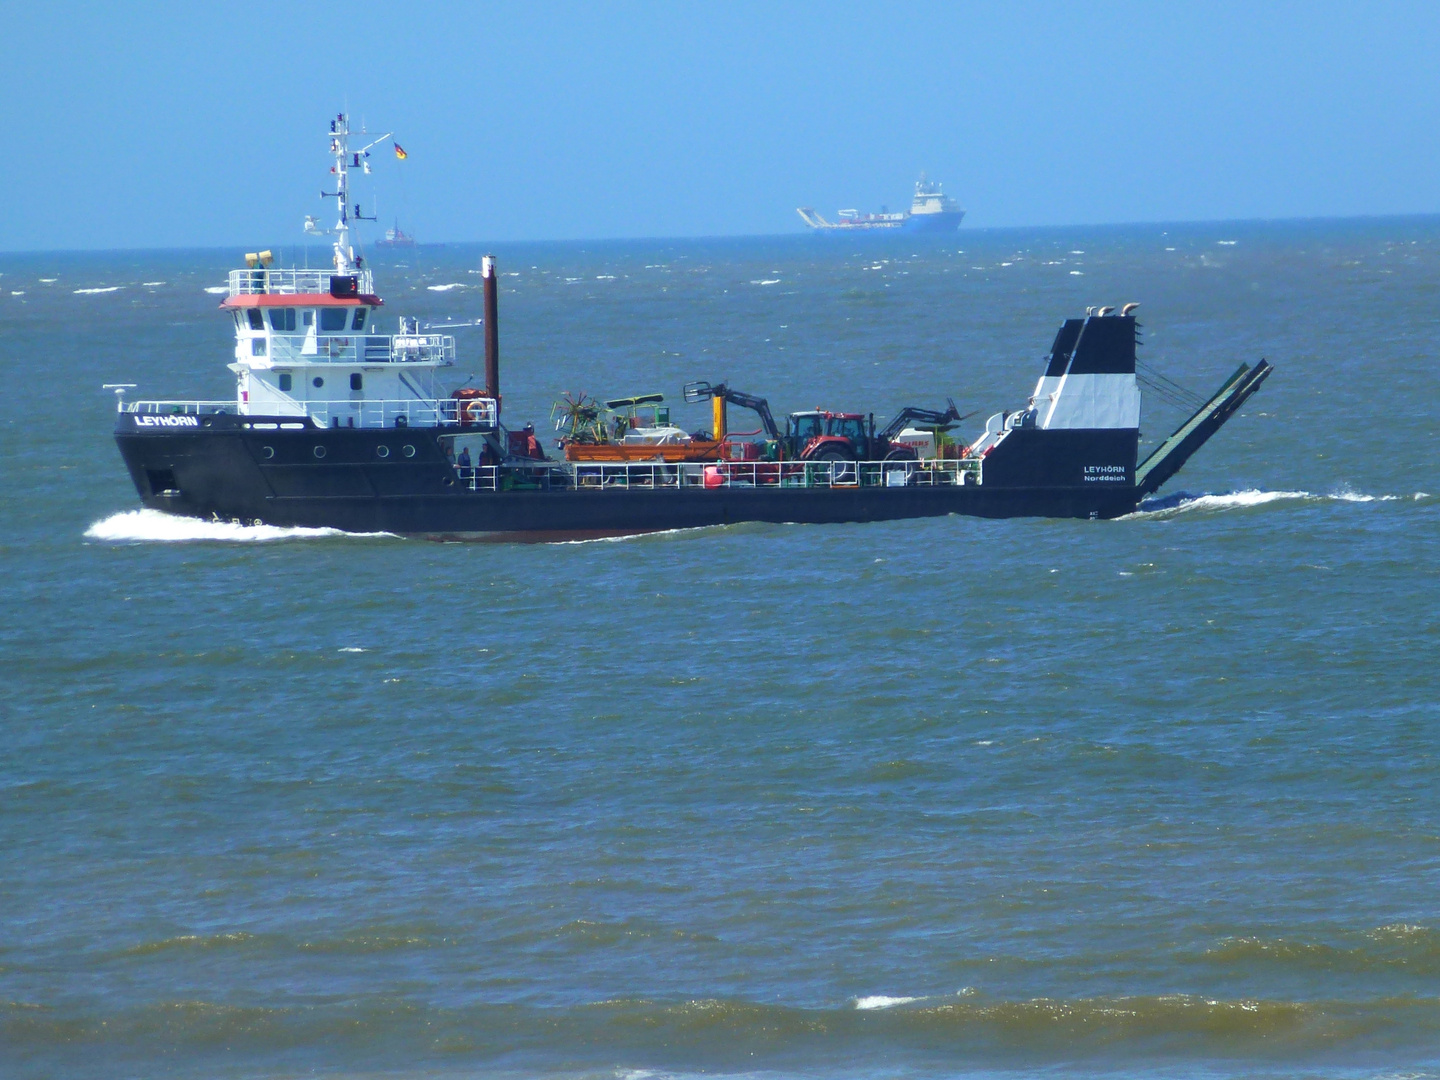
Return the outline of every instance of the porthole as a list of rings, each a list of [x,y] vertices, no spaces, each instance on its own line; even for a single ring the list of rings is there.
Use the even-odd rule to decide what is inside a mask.
[[[384,445],[380,445],[376,447],[376,456],[383,459],[388,457],[390,453],[389,447]]]
[[[270,446],[263,446],[261,449],[261,455],[265,460],[273,459],[275,452],[274,448]]]
[[[416,452],[415,447],[407,444],[402,447],[402,453],[407,458],[413,458]]]
[[[318,376],[312,379],[312,385],[316,388],[322,388],[324,384],[324,378]]]
[[[313,450],[314,457],[317,459],[323,459],[326,455],[327,452],[325,447],[321,445],[316,445]]]

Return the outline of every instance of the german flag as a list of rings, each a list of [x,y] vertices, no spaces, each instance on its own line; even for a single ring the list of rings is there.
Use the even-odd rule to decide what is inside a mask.
[[[393,143],[395,155],[398,160],[406,160],[408,156],[407,152],[397,143]]]

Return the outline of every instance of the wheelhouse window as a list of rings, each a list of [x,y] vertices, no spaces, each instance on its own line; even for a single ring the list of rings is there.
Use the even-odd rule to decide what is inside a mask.
[[[254,330],[264,330],[263,313],[257,308],[249,308],[247,313],[250,328]]]
[[[303,313],[303,325],[310,328],[314,323],[314,312],[311,310],[305,310]]]
[[[293,332],[296,328],[296,313],[294,308],[273,308],[270,312],[270,321],[272,329],[278,332]]]
[[[266,343],[264,338],[252,338],[252,356],[266,356]]]
[[[285,392],[292,391],[293,381],[292,374],[287,372],[278,374],[278,387],[280,391]]]
[[[366,314],[368,309],[364,307],[360,307],[355,310],[352,325],[352,329],[358,331],[362,329],[365,322]]]
[[[347,312],[345,308],[335,307],[320,308],[320,330],[327,332],[344,331],[347,323]]]

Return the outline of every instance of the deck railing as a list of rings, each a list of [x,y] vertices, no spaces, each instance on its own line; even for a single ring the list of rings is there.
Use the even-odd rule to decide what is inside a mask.
[[[981,483],[981,462],[977,459],[958,460],[835,462],[600,463],[546,462],[461,468],[461,479],[471,491],[548,490],[586,490],[590,491],[711,489],[731,487],[784,488],[824,488],[923,487],[973,485]]]
[[[310,416],[321,427],[425,427],[465,425],[479,429],[493,429],[496,425],[494,399],[479,398],[461,402],[451,398],[433,399],[350,399],[293,402],[284,406],[252,402],[243,413],[234,401],[128,401],[119,406],[122,412],[159,415],[211,415],[225,413],[256,417],[247,425],[257,428],[278,423],[281,418],[293,417],[295,422]]]
[[[341,276],[330,269],[279,269],[256,268],[229,271],[229,296],[269,294],[289,295],[294,294],[332,294],[332,278],[340,278],[342,282],[352,277],[357,281],[357,293],[362,296],[373,295],[373,282],[370,270],[358,270]]]
[[[179,400],[155,401],[128,401],[121,399],[118,406],[118,411],[125,413],[160,415],[200,415],[238,412],[234,399],[226,401]]]
[[[378,335],[358,333],[349,335],[320,335],[312,338],[301,335],[269,335],[269,358],[272,364],[291,362],[304,363],[328,362],[353,364],[374,363],[453,363],[456,355],[455,338],[450,335],[427,334]]]

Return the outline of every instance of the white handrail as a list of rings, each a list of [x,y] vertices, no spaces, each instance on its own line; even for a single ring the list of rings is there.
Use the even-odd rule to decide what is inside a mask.
[[[452,335],[429,334],[381,335],[358,331],[347,334],[321,335],[316,336],[276,334],[269,334],[269,358],[272,363],[432,363],[453,364],[456,354],[455,339]]]
[[[352,276],[357,279],[357,293],[363,296],[373,295],[373,280],[370,270],[357,270],[347,274],[337,274],[333,269],[274,269],[258,268],[229,271],[229,295],[233,297],[243,295],[305,295],[332,294],[332,278],[337,277],[344,279]]]
[[[228,401],[124,401],[120,411],[135,414],[178,415],[210,415],[224,413],[240,415],[257,422],[311,418],[321,427],[394,427],[399,420],[402,425],[419,427],[460,426],[483,430],[496,428],[497,412],[494,399],[480,398],[461,401],[448,397],[431,399],[342,399],[318,401],[295,401],[288,403],[288,411]]]
[[[615,463],[561,462],[511,462],[501,466],[476,466],[461,474],[471,491],[494,491],[524,489],[588,491],[710,489],[730,487],[784,488],[830,488],[921,487],[976,485],[982,483],[982,462],[975,458],[955,460],[894,461]]]

